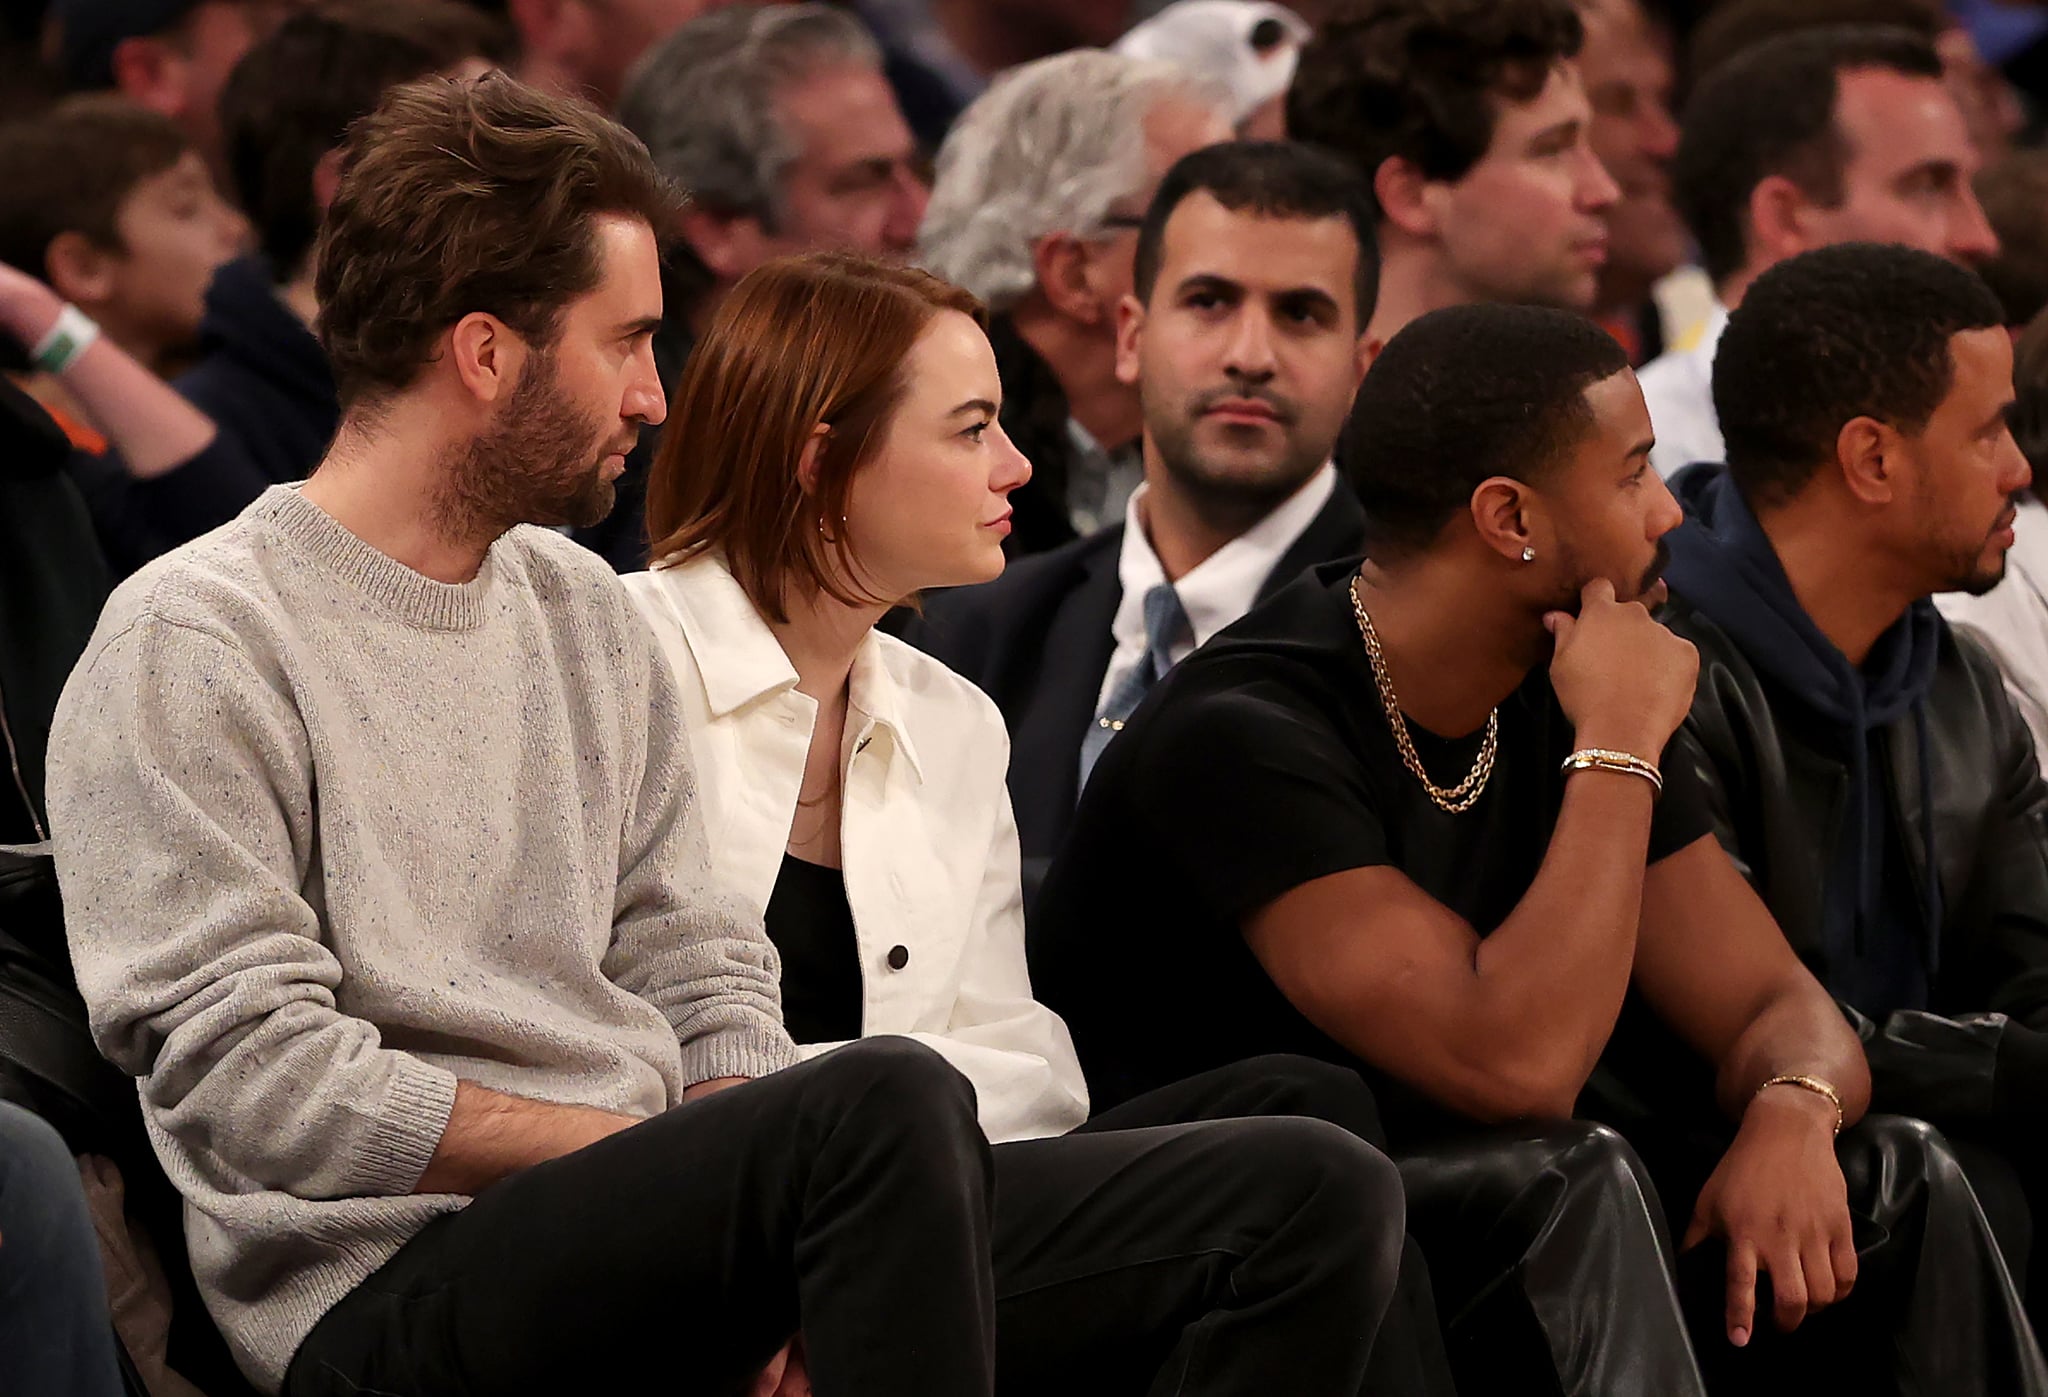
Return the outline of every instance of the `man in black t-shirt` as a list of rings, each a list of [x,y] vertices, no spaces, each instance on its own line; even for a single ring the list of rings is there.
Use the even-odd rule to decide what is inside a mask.
[[[1306,577],[1226,631],[1165,678],[1101,758],[1035,915],[1030,959],[1038,994],[1066,1018],[1100,1104],[1250,1053],[1292,1049],[1359,1066],[1376,1088],[1457,1360],[1513,1391],[1539,1390],[1527,1358],[1476,1321],[1517,1296],[1544,1337],[1559,1389],[1575,1393],[1704,1390],[1674,1307],[1657,1207],[1634,1154],[1609,1131],[1569,1120],[1633,989],[1699,1058],[1667,1082],[1673,1112],[1718,1103],[1739,1125],[1693,1210],[1687,1244],[1711,1237],[1727,1265],[1712,1285],[1727,1337],[1699,1332],[1722,1353],[1751,1344],[1761,1276],[1781,1330],[1847,1294],[1859,1267],[1835,1130],[1863,1115],[1869,1079],[1856,1038],[1715,841],[1691,773],[1655,765],[1691,701],[1697,657],[1647,614],[1678,508],[1648,464],[1650,422],[1620,346],[1565,312],[1478,304],[1425,315],[1391,342],[1364,381],[1341,456],[1367,511],[1370,561]]]

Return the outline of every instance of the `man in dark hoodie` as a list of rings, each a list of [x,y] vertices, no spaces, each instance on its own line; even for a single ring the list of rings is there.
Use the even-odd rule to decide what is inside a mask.
[[[1850,243],[1803,255],[1764,273],[1732,316],[1714,365],[1713,396],[1727,442],[1728,465],[1691,467],[1673,482],[1691,520],[1673,536],[1669,625],[1699,647],[1702,676],[1680,739],[1712,788],[1717,835],[1767,903],[1794,949],[1843,1006],[1864,1040],[1873,1075],[1873,1109],[1921,1118],[1952,1137],[2015,1275],[2033,1279],[2034,1314],[2048,1296],[2032,1225],[2048,1191],[2048,799],[2028,732],[1987,653],[1950,631],[1928,598],[1946,590],[1985,591],[2000,581],[2029,467],[2007,428],[2013,358],[1999,303],[1975,274],[1919,250]]]
[[[260,252],[222,267],[209,289],[200,360],[175,386],[218,424],[223,451],[156,488],[158,519],[176,521],[178,543],[231,519],[270,485],[302,479],[322,457],[340,418],[329,364],[310,328],[318,309],[312,290],[312,251],[320,218],[336,187],[338,152],[344,132],[394,85],[436,72],[467,75],[482,71],[496,50],[489,21],[446,0],[356,0],[294,15],[238,63],[221,97],[227,163],[238,199],[258,230]]]

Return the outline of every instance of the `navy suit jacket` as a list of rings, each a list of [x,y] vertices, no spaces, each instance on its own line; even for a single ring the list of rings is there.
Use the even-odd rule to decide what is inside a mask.
[[[1119,524],[1045,553],[1013,561],[997,581],[934,595],[903,629],[903,636],[978,685],[999,705],[1012,741],[1009,783],[1029,891],[1064,837],[1078,797],[1080,746],[1094,715],[1104,675],[1115,648],[1111,627],[1121,599],[1119,565],[1123,528]],[[1258,589],[1260,602],[1312,566],[1362,553],[1364,514],[1352,490],[1340,476],[1330,500],[1291,545]]]

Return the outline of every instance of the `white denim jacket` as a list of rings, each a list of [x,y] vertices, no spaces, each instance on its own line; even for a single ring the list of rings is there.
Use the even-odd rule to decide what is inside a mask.
[[[843,754],[842,866],[863,977],[863,1035],[910,1035],[944,1055],[977,1089],[981,1124],[992,1142],[1058,1135],[1087,1118],[1085,1080],[1064,1022],[1032,997],[1026,963],[1017,835],[1006,785],[1009,742],[999,710],[980,690],[941,664],[890,636],[873,632],[852,665]],[[817,711],[780,644],[719,557],[703,556],[623,579],[674,668],[716,868],[756,914],[765,914],[786,849]],[[838,1045],[802,1045],[806,1058]]]

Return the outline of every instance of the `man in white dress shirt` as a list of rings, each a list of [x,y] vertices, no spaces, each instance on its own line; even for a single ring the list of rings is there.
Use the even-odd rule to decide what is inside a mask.
[[[1365,366],[1363,334],[1377,291],[1371,206],[1362,182],[1341,159],[1297,144],[1245,143],[1215,146],[1182,159],[1164,179],[1138,239],[1136,293],[1121,304],[1116,371],[1142,399],[1144,480],[1116,525],[1048,553],[1013,563],[1000,580],[933,598],[907,637],[980,685],[1001,708],[1013,741],[1009,779],[1019,827],[1028,896],[1065,830],[1088,766],[1154,680],[1179,659],[1309,566],[1360,551],[1363,514],[1328,462]]]
[[[1995,255],[1999,245],[1970,186],[1979,163],[1961,113],[1943,83],[1940,58],[1925,40],[1903,29],[1842,25],[1765,40],[1716,68],[1686,108],[1675,170],[1677,205],[1696,237],[1719,304],[1704,325],[1641,370],[1639,378],[1657,438],[1651,462],[1667,478],[1692,461],[1722,461],[1723,446],[1711,392],[1712,361],[1729,314],[1758,276],[1785,258],[1849,240],[1900,243],[1971,265]]]

